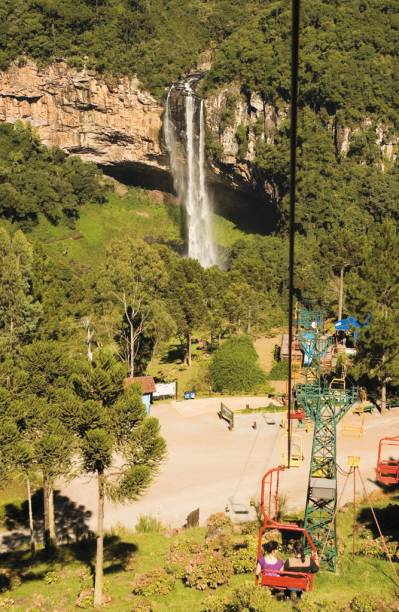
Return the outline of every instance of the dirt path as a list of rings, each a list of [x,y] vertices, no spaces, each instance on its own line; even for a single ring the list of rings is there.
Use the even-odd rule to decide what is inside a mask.
[[[255,340],[254,345],[259,357],[259,363],[262,368],[266,373],[270,372],[273,365],[274,353],[275,345],[279,345],[281,340],[281,333],[270,338],[270,337],[263,336]]]
[[[282,437],[279,422],[282,415],[275,414],[276,425],[267,425],[262,414],[252,415],[236,415],[234,431],[228,431],[226,423],[217,417],[220,398],[206,399],[157,404],[153,411],[154,416],[158,417],[168,446],[168,456],[155,482],[148,492],[140,501],[122,506],[107,502],[106,515],[106,525],[108,529],[119,523],[132,528],[141,514],[156,516],[165,523],[175,527],[182,526],[188,513],[200,507],[200,519],[203,523],[211,513],[224,510],[229,499],[232,495],[236,502],[248,504],[250,499],[258,497],[261,477],[267,468],[280,464]],[[343,438],[339,427],[338,444],[338,463],[346,470],[348,455],[358,454],[361,458],[360,468],[370,490],[377,488],[373,482],[378,440],[394,431],[399,432],[399,408],[383,416],[378,414],[366,416],[364,438]],[[311,444],[311,434],[302,434],[305,460],[300,468],[293,468],[282,475],[281,492],[286,495],[290,509],[303,508],[305,501]],[[77,479],[68,484],[61,484],[62,493],[93,512],[91,527],[95,529],[96,515],[96,483],[86,477]],[[252,406],[265,404],[266,398],[245,398],[222,398],[226,404],[235,409],[243,407],[248,403]],[[352,494],[350,486],[343,497],[342,503],[348,501]],[[338,486],[342,487],[342,477],[338,476]],[[251,428],[255,419],[257,423],[257,429]]]

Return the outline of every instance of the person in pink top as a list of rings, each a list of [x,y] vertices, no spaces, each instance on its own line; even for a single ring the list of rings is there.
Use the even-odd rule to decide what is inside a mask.
[[[256,571],[256,575],[258,576],[262,574],[265,575],[279,575],[280,572],[284,565],[284,561],[280,559],[276,556],[276,552],[279,546],[276,541],[271,541],[263,544],[263,555],[259,557],[257,564]]]

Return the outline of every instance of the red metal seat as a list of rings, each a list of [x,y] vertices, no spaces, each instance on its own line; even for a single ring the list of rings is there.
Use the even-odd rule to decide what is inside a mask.
[[[277,520],[278,512],[278,500],[280,472],[284,471],[285,467],[281,465],[268,471],[262,478],[260,511],[262,516],[262,525],[259,530],[258,541],[258,560],[261,554],[263,537],[267,530],[271,530],[288,531],[300,536],[306,540],[311,550],[313,560],[317,557],[316,547],[307,530],[293,523],[281,523]],[[281,590],[292,589],[299,589],[305,591],[312,591],[315,574],[302,572],[292,572],[283,570],[278,574],[273,574],[263,573],[260,580],[257,579],[257,584],[273,589]]]
[[[393,437],[386,437],[381,439],[379,443],[377,463],[376,474],[376,478],[379,483],[389,486],[399,484],[399,436],[395,436]],[[387,452],[387,447],[391,453],[393,448],[397,450],[397,457],[391,457],[383,459],[382,455]]]
[[[301,407],[302,408],[298,408],[291,412],[291,419],[302,420],[305,418],[305,410]],[[288,417],[288,412],[287,414],[287,419]]]
[[[271,575],[263,574],[261,584],[266,587],[278,590],[295,589],[299,589],[305,591],[311,591],[313,587],[314,575],[315,574],[309,573],[289,572],[283,571],[278,575]]]

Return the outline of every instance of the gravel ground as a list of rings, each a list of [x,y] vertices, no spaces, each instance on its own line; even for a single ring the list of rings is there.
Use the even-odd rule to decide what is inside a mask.
[[[243,504],[248,507],[250,499],[259,497],[261,477],[266,470],[281,463],[282,431],[279,425],[283,414],[273,414],[277,424],[267,425],[263,414],[246,415],[236,414],[234,431],[229,431],[226,422],[218,418],[217,413],[221,398],[212,398],[175,402],[166,404],[156,403],[152,413],[160,420],[163,436],[167,439],[168,455],[153,486],[138,502],[121,505],[106,503],[106,528],[111,528],[119,524],[132,528],[140,515],[154,515],[171,527],[182,527],[188,513],[199,507],[202,524],[211,513],[225,510],[231,496],[236,504]],[[360,455],[360,469],[369,491],[376,489],[374,479],[378,440],[385,435],[399,434],[399,409],[395,409],[382,416],[377,413],[365,416],[365,432],[362,439],[343,437],[339,426],[338,437],[338,463],[347,470],[347,455]],[[281,493],[286,496],[290,510],[304,508],[312,439],[312,434],[301,433],[305,458],[301,467],[288,469],[281,477]],[[95,529],[96,513],[96,482],[85,477],[76,479],[68,484],[60,483],[61,492],[93,512],[89,525]],[[223,398],[223,402],[233,409],[265,405],[270,401],[261,397]],[[342,504],[352,498],[352,486],[348,486],[342,498]],[[338,477],[339,493],[344,478]],[[255,420],[257,424],[256,430],[251,426]]]

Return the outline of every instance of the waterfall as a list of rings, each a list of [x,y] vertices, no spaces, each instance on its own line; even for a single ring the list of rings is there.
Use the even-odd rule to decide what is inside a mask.
[[[172,86],[167,97],[165,113],[164,130],[165,140],[170,156],[170,163],[174,181],[174,185],[180,201],[185,206],[187,217],[187,236],[188,256],[198,260],[204,268],[217,264],[217,251],[213,236],[212,225],[212,209],[208,192],[206,178],[205,133],[205,114],[204,101],[198,98],[193,89],[193,83],[199,79],[195,76],[187,79],[184,83]],[[183,97],[184,103],[182,129],[179,133],[178,126],[179,116],[174,111],[172,101],[174,96]]]

